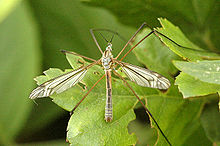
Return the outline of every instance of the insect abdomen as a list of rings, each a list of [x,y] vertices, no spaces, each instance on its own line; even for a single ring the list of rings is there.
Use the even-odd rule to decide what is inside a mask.
[[[112,108],[113,110],[112,105],[112,94],[111,79],[111,71],[106,71],[106,101],[105,114],[105,118],[106,122],[111,122],[113,118],[113,114],[112,110],[113,112]]]

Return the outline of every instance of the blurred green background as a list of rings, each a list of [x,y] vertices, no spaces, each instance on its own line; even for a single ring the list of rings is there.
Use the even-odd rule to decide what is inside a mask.
[[[181,28],[188,38],[202,48],[216,52],[220,52],[218,37],[220,30],[220,22],[219,1],[215,0],[183,0],[175,1],[169,0],[163,1],[159,0],[151,1],[134,0],[126,1],[99,1],[93,0],[89,1],[69,0],[10,0],[0,0],[0,67],[1,65],[0,77],[0,145],[30,144],[37,145],[65,145],[66,129],[70,114],[56,105],[48,98],[40,99],[36,101],[38,106],[28,98],[29,94],[36,86],[33,78],[41,74],[45,70],[52,68],[58,68],[62,69],[71,68],[64,55],[60,53],[60,49],[70,50],[89,57],[96,59],[100,58],[100,53],[95,45],[89,32],[89,28],[108,28],[118,32],[128,40],[140,25],[145,21],[151,26],[154,27],[160,26],[156,18],[161,17],[166,18],[173,23]],[[114,52],[112,53],[117,54],[123,45],[120,40],[114,39]],[[131,55],[125,61],[137,63],[135,57]],[[101,37],[98,38],[102,48],[106,46]]]

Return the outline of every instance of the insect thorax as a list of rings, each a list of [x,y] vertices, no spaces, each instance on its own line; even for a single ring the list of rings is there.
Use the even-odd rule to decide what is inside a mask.
[[[111,70],[112,64],[113,66],[112,60],[113,56],[111,52],[112,51],[111,46],[111,44],[109,44],[106,48],[106,49],[103,53],[103,55],[101,59],[103,67],[104,67],[104,70]]]

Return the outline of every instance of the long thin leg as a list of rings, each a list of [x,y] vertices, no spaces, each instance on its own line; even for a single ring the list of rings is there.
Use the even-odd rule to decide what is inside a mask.
[[[128,45],[133,39],[137,34],[144,26],[145,25],[146,25],[145,21],[135,33],[129,40],[123,48],[119,53],[115,59],[117,59],[125,49]]]
[[[122,61],[133,49],[148,37],[152,34],[154,34],[159,38],[162,43],[163,43],[159,36],[160,35],[164,37],[179,47],[191,50],[194,50],[202,52],[210,52],[206,50],[198,50],[191,48],[183,46],[177,43],[173,40],[165,35],[161,33],[156,30],[153,30],[148,34],[136,44],[119,60]]]
[[[90,89],[84,96],[76,105],[70,113],[71,116],[73,113],[80,104],[87,96],[98,83],[104,78],[105,74],[90,88]]]
[[[138,100],[142,105],[150,117],[151,117],[158,128],[160,132],[163,136],[169,145],[171,146],[171,144],[168,139],[163,132],[157,123],[155,119],[148,109],[141,100],[129,84],[123,77],[114,70],[113,69],[114,74],[123,80],[125,84],[129,87],[133,94],[136,96]]]
[[[96,60],[82,55],[78,54],[74,52],[63,50],[61,50],[62,53],[67,54],[72,54],[78,56],[79,56],[88,60],[95,62]]]
[[[148,34],[135,45],[119,60],[122,61],[132,50],[144,40],[149,36],[155,32],[153,31],[152,31]]]
[[[99,44],[98,43],[96,38],[93,32],[93,29],[90,29],[90,34],[91,32],[92,37],[98,48],[101,53],[102,55],[103,53],[103,52]]]
[[[105,118],[106,122],[111,122],[113,118],[113,114],[112,109],[113,111],[112,100],[112,92],[111,77],[111,71],[105,71],[106,79],[106,101],[105,114]]]
[[[146,26],[151,29],[154,33],[160,40],[163,44],[164,44],[164,43],[159,36],[160,35],[164,37],[179,47],[185,48],[186,49],[195,50],[195,49],[183,46],[175,42],[175,41],[163,34],[151,27],[146,23],[145,24]],[[204,51],[205,52],[209,52],[206,50],[196,50],[199,51],[203,52]]]
[[[179,44],[174,41],[175,41],[165,35],[156,30],[153,30],[155,35],[160,39],[159,35],[160,35],[164,37],[179,47],[178,47],[185,48],[185,49],[196,50],[196,51],[200,51],[200,52],[211,52],[207,50],[197,50],[192,48],[186,47]],[[163,43],[161,39],[161,42]],[[160,34],[158,35],[158,34]]]

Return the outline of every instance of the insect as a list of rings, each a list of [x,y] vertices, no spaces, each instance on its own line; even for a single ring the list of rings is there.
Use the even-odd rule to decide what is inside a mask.
[[[127,77],[133,82],[141,86],[160,89],[165,90],[170,87],[170,83],[168,79],[157,73],[147,69],[127,63],[121,61],[133,50],[133,49],[145,39],[152,34],[158,32],[154,30],[148,34],[128,51],[119,61],[118,59],[119,57],[125,49],[131,42],[137,34],[147,23],[143,23],[140,27],[130,39],[116,57],[114,58],[112,54],[112,42],[114,35],[119,35],[112,31],[113,35],[110,41],[106,40],[102,34],[103,38],[107,41],[107,46],[104,52],[102,50],[100,46],[95,37],[94,32],[102,29],[91,29],[90,32],[94,41],[102,55],[102,57],[98,60],[93,59],[76,53],[63,50],[62,53],[68,53],[76,55],[91,61],[93,62],[88,65],[61,75],[45,82],[32,91],[29,98],[34,99],[43,97],[47,97],[51,95],[56,92],[58,94],[66,90],[80,82],[86,74],[89,68],[95,65],[101,65],[103,68],[105,73],[89,90],[73,109],[71,113],[75,110],[91,91],[105,76],[106,78],[106,99],[105,114],[105,118],[106,122],[111,122],[113,119],[112,91],[111,78],[112,72],[121,79],[122,79],[124,83],[128,86],[134,95],[135,95],[146,111],[153,120],[161,133],[169,144],[171,145],[169,141],[163,132],[150,112],[135,92],[130,85],[116,70],[116,66],[120,66]]]

